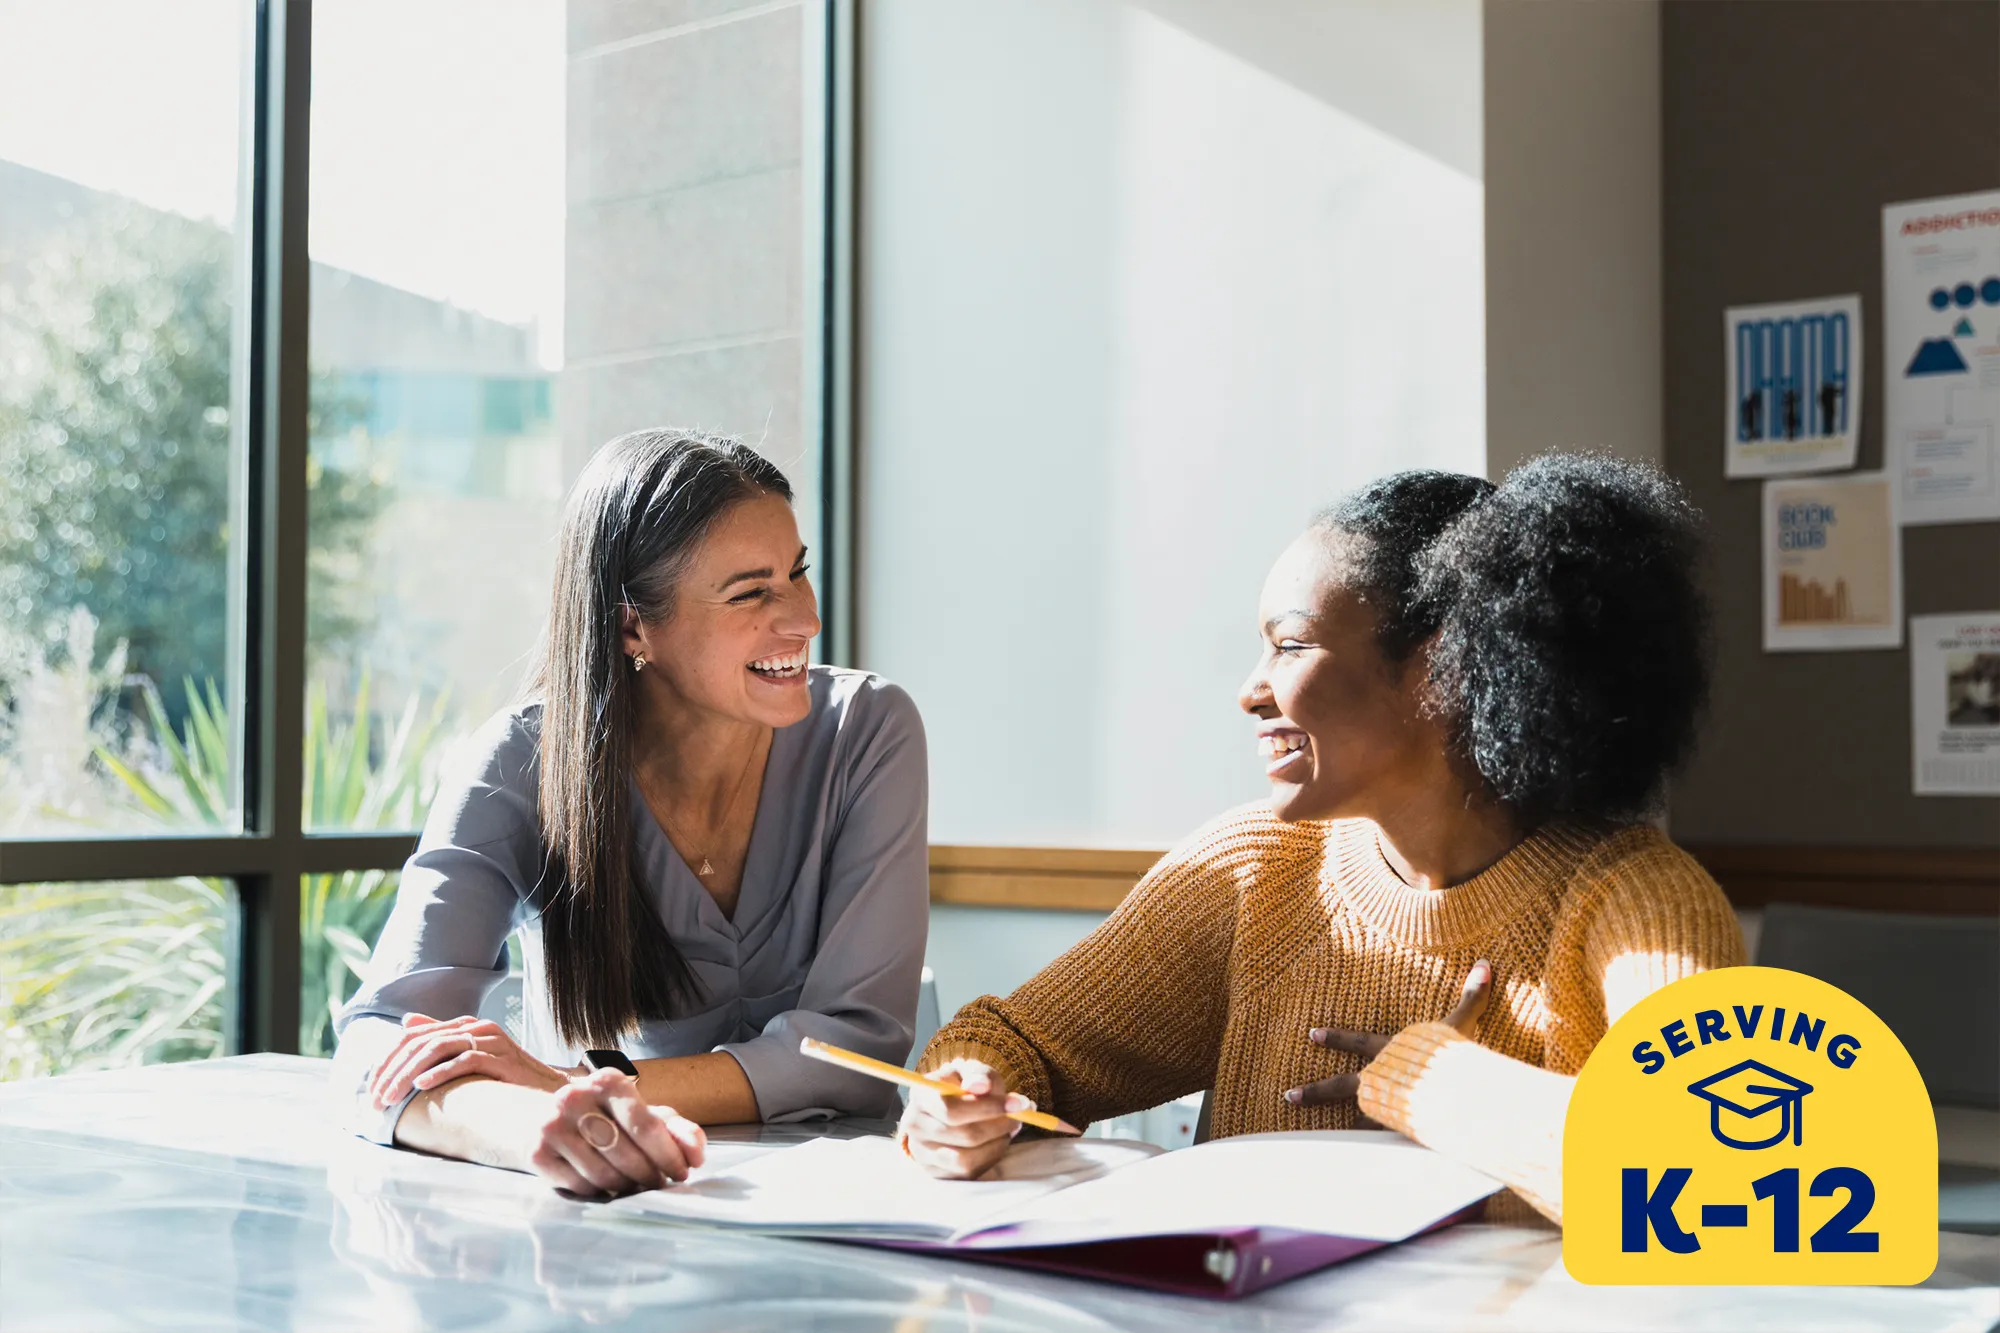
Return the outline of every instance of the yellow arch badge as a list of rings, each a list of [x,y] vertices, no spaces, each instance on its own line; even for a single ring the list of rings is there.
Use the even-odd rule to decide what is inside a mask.
[[[1932,1274],[1938,1254],[1938,1157],[1934,1115],[1921,1076],[1899,1040],[1869,1009],[1834,986],[1800,973],[1740,966],[1690,976],[1647,997],[1613,1025],[1579,1074],[1566,1118],[1563,1167],[1564,1263],[1578,1281],[1607,1284],[1914,1284]]]

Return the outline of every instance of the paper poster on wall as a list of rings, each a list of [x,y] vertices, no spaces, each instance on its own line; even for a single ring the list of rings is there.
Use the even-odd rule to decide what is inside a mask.
[[[1766,481],[1764,491],[1762,565],[1765,651],[1862,649],[1899,646],[1902,640],[1901,541],[1897,523],[1897,489],[1887,472]]]
[[[1725,476],[1758,477],[1853,468],[1861,413],[1862,347],[1861,297],[1846,295],[1815,300],[1730,308],[1725,311],[1726,404],[1725,409]]]
[[[1903,524],[1926,524],[2000,519],[2000,190],[1987,193],[1888,206],[1884,211],[1884,393],[1887,466],[1898,479]]]
[[[2000,795],[2000,610],[1910,618],[1914,793],[1921,795]]]

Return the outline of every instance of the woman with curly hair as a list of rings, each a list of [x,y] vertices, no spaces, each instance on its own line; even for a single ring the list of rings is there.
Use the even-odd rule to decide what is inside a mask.
[[[1383,1124],[1507,1182],[1487,1216],[1560,1220],[1561,1130],[1572,1078],[1608,1026],[1645,995],[1683,976],[1744,961],[1739,925],[1715,882],[1644,817],[1691,746],[1707,683],[1706,608],[1696,580],[1700,519],[1676,486],[1652,469],[1598,457],[1550,455],[1521,466],[1500,484],[1420,470],[1385,478],[1326,510],[1274,565],[1257,615],[1264,646],[1239,702],[1256,719],[1272,797],[1217,818],[1165,855],[1102,926],[1009,997],[977,999],[936,1035],[919,1065],[977,1094],[953,1100],[918,1092],[902,1119],[905,1149],[935,1175],[965,1177],[985,1171],[1020,1127],[1002,1114],[1030,1102],[1080,1123],[1131,1112],[1206,1088],[1213,1135]]]

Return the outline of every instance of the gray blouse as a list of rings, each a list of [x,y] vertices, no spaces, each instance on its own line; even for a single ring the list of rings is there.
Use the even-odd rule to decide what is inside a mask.
[[[766,1122],[847,1115],[894,1116],[899,1106],[894,1086],[803,1057],[799,1040],[807,1035],[899,1064],[910,1050],[928,922],[927,768],[924,732],[916,707],[900,688],[869,673],[814,665],[809,672],[810,714],[774,735],[733,918],[728,919],[667,839],[634,782],[628,790],[641,885],[702,986],[699,1012],[642,1024],[621,1046],[634,1059],[726,1051],[741,1065]],[[572,1067],[583,1053],[559,1039],[548,1004],[541,927],[530,894],[543,862],[537,812],[539,704],[494,716],[453,756],[361,987],[338,1017],[334,1082],[359,1133],[390,1143],[399,1106],[384,1116],[364,1102],[368,1075],[400,1034],[400,1016],[414,1011],[441,1018],[474,1014],[507,972],[506,937],[518,931],[524,944],[523,1046],[550,1065]]]

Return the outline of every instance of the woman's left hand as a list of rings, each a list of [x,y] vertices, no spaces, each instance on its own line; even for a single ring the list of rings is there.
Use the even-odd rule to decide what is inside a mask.
[[[1469,1037],[1486,1007],[1490,996],[1492,966],[1483,959],[1474,964],[1464,984],[1460,1001],[1443,1021]],[[1338,1075],[1287,1091],[1284,1095],[1287,1102],[1300,1107],[1318,1106],[1355,1098],[1360,1085],[1360,1072]],[[1393,1039],[1388,1035],[1331,1027],[1310,1029],[1308,1039],[1324,1048],[1358,1054],[1371,1061]]]
[[[525,1052],[499,1024],[471,1016],[442,1021],[411,1012],[402,1018],[404,1032],[397,1044],[377,1066],[369,1088],[377,1108],[392,1106],[414,1091],[424,1091],[461,1077],[475,1075],[503,1082],[553,1091],[569,1083],[570,1074],[544,1063]]]

